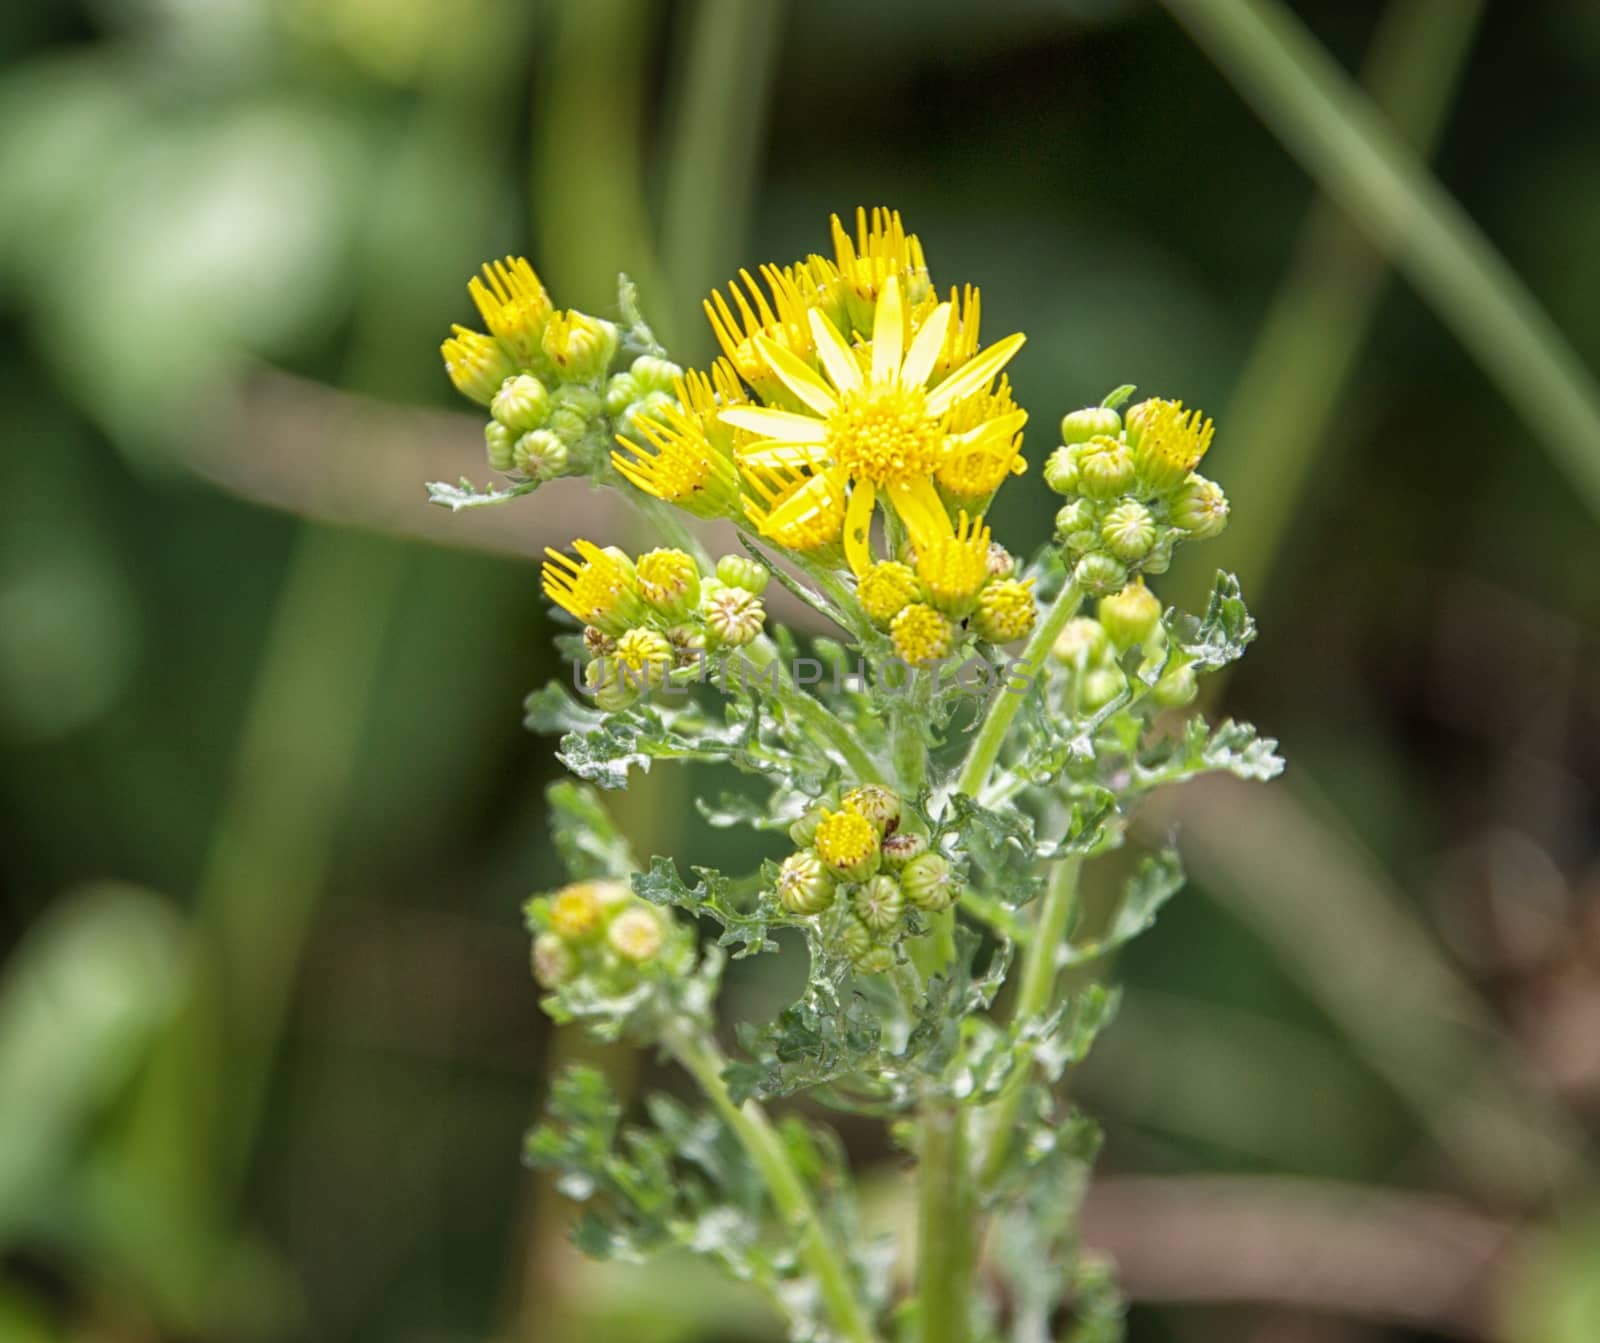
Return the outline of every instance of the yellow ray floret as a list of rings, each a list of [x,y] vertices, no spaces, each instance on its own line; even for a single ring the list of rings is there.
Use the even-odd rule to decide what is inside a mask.
[[[1141,478],[1158,490],[1170,489],[1181,483],[1203,458],[1211,446],[1214,433],[1214,423],[1197,410],[1185,411],[1181,401],[1150,399],[1130,408],[1126,420],[1131,437],[1135,439],[1134,462]]]
[[[830,218],[836,265],[844,291],[850,320],[862,331],[871,330],[872,309],[891,277],[900,281],[912,303],[920,302],[929,289],[928,270],[919,239],[906,231],[898,211],[875,206],[870,214],[860,206],[856,212],[856,231],[853,241],[837,214]]]
[[[651,415],[635,417],[632,429],[646,441],[644,445],[619,435],[616,440],[625,452],[612,452],[612,463],[625,479],[648,494],[702,517],[733,516],[739,507],[739,485],[731,454],[737,433],[717,419],[720,408],[744,400],[729,366],[718,360],[710,377],[693,370],[674,381],[677,403],[664,405]]]
[[[951,536],[940,538],[919,552],[916,565],[916,574],[931,604],[951,615],[963,616],[971,611],[982,588],[989,578],[990,529],[982,524],[981,518],[974,522],[962,511],[955,531]]]
[[[928,386],[935,361],[943,347],[953,307],[940,303],[912,334],[909,345],[899,278],[888,277],[874,312],[869,365],[865,369],[853,348],[826,315],[814,309],[808,314],[820,372],[779,344],[758,335],[754,343],[773,374],[782,382],[799,410],[762,406],[729,407],[719,412],[723,422],[750,431],[758,439],[737,452],[742,468],[807,468],[850,484],[844,531],[845,554],[858,576],[872,563],[868,535],[879,493],[920,550],[952,531],[951,520],[934,486],[934,475],[955,451],[969,450],[992,434],[1015,432],[1004,423],[980,425],[960,436],[949,433],[950,417],[970,398],[987,395],[992,381],[1025,341],[1020,332],[990,346],[935,386]]]
[[[826,260],[816,256],[809,261],[782,268],[768,264],[759,269],[766,288],[747,270],[741,270],[738,279],[727,286],[729,299],[717,290],[702,304],[719,344],[738,375],[761,393],[782,392],[782,387],[754,345],[758,336],[776,342],[801,359],[811,359],[814,349],[808,318],[811,307],[825,305],[824,290],[837,274]]]
[[[522,257],[509,257],[484,264],[481,279],[475,276],[468,283],[469,292],[489,332],[502,342],[513,355],[526,364],[533,359],[552,309],[548,294],[530,263]]]
[[[1011,475],[1023,473],[1027,464],[1021,455],[1022,429],[1028,415],[1014,405],[1007,378],[1003,374],[994,392],[970,398],[952,414],[949,426],[954,442],[938,472],[937,482],[947,495],[963,504],[982,506]]]
[[[843,530],[846,508],[845,482],[838,471],[817,472],[811,469],[780,464],[746,467],[745,478],[750,492],[764,502],[766,507],[747,497],[745,511],[762,535],[790,549],[803,552],[816,551],[837,543]]]
[[[543,589],[548,598],[577,619],[608,634],[617,635],[644,619],[646,612],[638,596],[632,563],[619,551],[601,548],[586,540],[579,539],[572,542],[578,560],[548,547],[542,570]]]

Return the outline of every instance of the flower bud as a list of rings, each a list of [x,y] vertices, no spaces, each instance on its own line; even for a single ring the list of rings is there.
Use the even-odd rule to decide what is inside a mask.
[[[491,413],[496,420],[518,434],[541,428],[551,410],[551,399],[543,383],[532,374],[522,374],[506,380],[491,402]]]
[[[891,639],[896,655],[912,667],[930,665],[948,656],[954,646],[956,630],[950,620],[932,606],[918,602],[905,607],[893,620],[890,627]]]
[[[698,663],[707,650],[708,642],[705,630],[693,624],[674,625],[665,632],[673,651],[675,668],[691,667]]]
[[[664,685],[674,665],[675,657],[671,644],[663,634],[653,629],[639,627],[628,630],[618,638],[613,660],[617,666],[619,680],[641,691],[657,689]]]
[[[1107,546],[1116,557],[1128,563],[1135,563],[1149,553],[1156,539],[1156,529],[1154,519],[1149,510],[1139,502],[1127,501],[1116,506],[1108,512],[1102,524],[1101,534]]]
[[[1147,645],[1161,622],[1163,603],[1140,581],[1135,581],[1120,592],[1101,598],[1097,610],[1100,624],[1113,645],[1120,654],[1138,645]]]
[[[504,380],[516,373],[514,362],[497,341],[486,335],[455,324],[452,328],[454,334],[443,342],[441,350],[448,376],[459,392],[481,405],[490,405]]]
[[[1085,442],[1096,437],[1118,437],[1122,430],[1122,420],[1117,411],[1106,407],[1097,406],[1085,408],[1066,414],[1061,421],[1061,437],[1063,444],[1070,445]]]
[[[892,969],[894,962],[892,952],[876,940],[872,930],[858,917],[852,916],[842,922],[839,931],[839,945],[852,962],[855,969],[862,973],[886,973]]]
[[[842,804],[846,809],[853,811],[870,821],[880,837],[893,831],[898,827],[901,816],[901,800],[894,791],[882,785],[870,783],[852,788],[843,795]]]
[[[884,867],[892,871],[900,871],[911,860],[928,851],[928,840],[923,836],[909,831],[897,831],[883,839],[880,847]]]
[[[604,409],[605,403],[602,395],[590,387],[573,385],[558,385],[551,393],[551,409],[545,427],[563,440],[572,449],[582,445]]]
[[[1216,536],[1226,528],[1229,514],[1229,506],[1225,494],[1216,483],[1196,473],[1192,472],[1170,501],[1170,516],[1174,524],[1185,529],[1193,539],[1202,540]]]
[[[485,426],[484,432],[487,460],[492,470],[508,474],[516,469],[514,451],[517,436],[498,420],[490,419]]]
[[[822,808],[812,807],[790,825],[788,832],[790,838],[798,846],[805,848],[813,844],[817,828],[824,814]]]
[[[766,567],[755,560],[744,556],[730,554],[720,557],[716,566],[716,574],[720,581],[731,587],[740,588],[757,596],[762,595],[769,583],[770,574]]]
[[[915,573],[908,565],[895,561],[882,561],[872,565],[858,580],[857,596],[864,611],[875,624],[886,629],[898,614],[913,602],[920,600],[921,592]]]
[[[623,960],[639,965],[654,959],[664,944],[666,932],[662,915],[651,906],[635,903],[614,918],[607,929],[607,941],[611,947]]]
[[[987,557],[987,572],[992,579],[1008,579],[1016,572],[1016,560],[1000,543],[991,543]]]
[[[700,599],[700,573],[695,560],[683,550],[658,548],[639,557],[636,572],[639,593],[647,604],[672,619],[681,620],[695,609]]]
[[[517,470],[530,479],[543,481],[556,478],[564,474],[570,462],[569,446],[558,436],[547,429],[537,429],[519,436],[513,447],[513,462]]]
[[[614,418],[620,418],[633,403],[639,400],[644,393],[637,380],[631,372],[623,372],[615,375],[607,382],[604,395],[606,412]]]
[[[595,626],[589,625],[584,628],[582,635],[585,652],[591,659],[609,657],[614,653],[616,645],[615,638]]]
[[[1175,539],[1179,534],[1170,527],[1160,531],[1155,544],[1139,565],[1140,571],[1145,574],[1155,576],[1166,573],[1170,567],[1174,548]]]
[[[612,361],[618,345],[618,332],[614,324],[574,310],[552,313],[544,328],[541,339],[541,348],[561,379],[573,382],[590,381],[604,374]]]
[[[1135,473],[1133,453],[1121,439],[1102,436],[1093,438],[1077,450],[1078,488],[1087,497],[1099,500],[1109,500],[1127,491],[1134,482]]]
[[[766,614],[761,599],[743,588],[721,586],[702,598],[701,609],[708,630],[723,647],[738,648],[750,643],[761,634]]]
[[[853,958],[852,963],[857,973],[880,975],[889,973],[894,969],[895,959],[892,949],[882,944],[875,944],[862,954]]]
[[[534,976],[538,983],[545,988],[553,990],[569,979],[577,968],[577,959],[569,946],[554,932],[545,932],[536,937],[532,945],[531,963]]]
[[[1110,643],[1100,622],[1089,617],[1075,617],[1067,622],[1053,644],[1052,655],[1060,661],[1072,666],[1088,666],[1104,661],[1110,650]]]
[[[833,903],[836,891],[835,880],[814,854],[802,851],[789,856],[781,866],[776,884],[777,897],[786,909],[797,915],[813,915],[821,913]]]
[[[1185,664],[1168,669],[1150,690],[1151,699],[1159,706],[1165,708],[1182,707],[1192,702],[1198,694],[1198,683],[1195,671],[1191,665]]]
[[[1110,555],[1097,553],[1084,556],[1074,569],[1074,581],[1082,591],[1091,596],[1102,596],[1118,591],[1127,583],[1128,575],[1126,567]]]
[[[596,706],[607,712],[618,712],[631,706],[639,699],[641,678],[631,675],[625,679],[620,673],[620,664],[613,651],[612,655],[590,663],[585,669],[585,682],[592,689]]]
[[[1077,455],[1073,448],[1065,445],[1055,449],[1044,465],[1042,474],[1047,487],[1060,495],[1069,495],[1077,492],[1079,479]]]
[[[1214,434],[1214,424],[1198,410],[1185,411],[1181,401],[1150,399],[1133,406],[1128,413],[1128,433],[1139,478],[1157,492],[1168,493],[1181,484],[1209,450]]]
[[[813,842],[816,854],[830,871],[847,880],[860,881],[872,875],[878,868],[880,856],[878,832],[871,822],[856,811],[825,811],[817,827]]]
[[[567,944],[588,942],[599,935],[603,924],[603,906],[594,883],[580,882],[563,888],[550,899],[549,916],[551,930]]]
[[[1090,669],[1084,676],[1079,687],[1078,701],[1080,709],[1087,713],[1095,713],[1107,706],[1127,689],[1126,675],[1117,667],[1108,665]]]
[[[929,851],[911,859],[900,872],[900,885],[905,895],[914,906],[926,912],[938,912],[949,908],[957,896],[957,885],[952,865],[943,855]]]
[[[653,392],[673,393],[676,381],[684,376],[684,371],[681,366],[669,360],[647,355],[641,355],[635,359],[631,367],[631,374],[642,392],[646,394]]]
[[[889,932],[902,922],[906,905],[906,898],[899,883],[891,876],[879,873],[855,889],[851,903],[853,911],[869,929],[878,934]]]
[[[1090,501],[1080,498],[1062,507],[1056,515],[1055,524],[1060,543],[1070,552],[1080,554],[1093,550],[1100,544],[1101,539],[1096,508]]]
[[[987,584],[980,597],[978,607],[972,619],[972,627],[980,638],[992,644],[1001,645],[1019,640],[1031,633],[1036,623],[1038,612],[1031,581],[1003,579]]]

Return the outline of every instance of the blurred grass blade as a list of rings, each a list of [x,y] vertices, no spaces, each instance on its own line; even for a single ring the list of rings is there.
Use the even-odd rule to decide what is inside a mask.
[[[1392,253],[1396,263],[1495,382],[1594,513],[1600,516],[1600,387],[1534,297],[1452,197],[1431,176],[1364,95],[1290,13],[1268,0],[1164,0],[1166,5],[1331,198],[1337,200],[1379,247]]]
[[[1231,464],[1227,489],[1233,505],[1230,527],[1216,543],[1211,565],[1238,574],[1247,591],[1260,592],[1266,584],[1274,555],[1288,529],[1366,339],[1384,289],[1390,258],[1368,243],[1337,203],[1322,195],[1314,202],[1295,246],[1293,258],[1261,326],[1220,423],[1227,426]],[[1396,0],[1386,9],[1363,65],[1362,82],[1395,129],[1424,159],[1430,157],[1451,105],[1482,14],[1482,0]],[[1210,567],[1193,578],[1209,582]]]

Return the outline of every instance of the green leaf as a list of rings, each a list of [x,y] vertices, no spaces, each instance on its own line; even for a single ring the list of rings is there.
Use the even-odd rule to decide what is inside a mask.
[[[638,866],[630,846],[594,789],[566,780],[552,783],[546,791],[552,837],[570,878],[575,881],[599,877],[621,877]]]
[[[777,950],[777,944],[767,935],[771,923],[787,924],[793,921],[778,907],[761,900],[753,911],[741,908],[732,881],[714,869],[695,867],[690,870],[700,879],[692,888],[684,883],[672,858],[654,856],[648,871],[634,875],[632,882],[636,895],[657,905],[680,910],[697,918],[709,918],[722,928],[717,945],[732,948],[735,959]]]
[[[429,502],[458,512],[464,509],[498,505],[532,492],[541,482],[534,480],[524,481],[508,487],[487,485],[480,489],[472,484],[469,478],[463,476],[456,484],[440,481],[428,482],[426,488]]]
[[[1099,958],[1122,946],[1152,927],[1160,910],[1183,886],[1186,879],[1181,860],[1176,850],[1168,848],[1144,859],[1126,883],[1120,903],[1108,929],[1098,938],[1068,945],[1063,952],[1062,963],[1069,966],[1082,964]]]
[[[1205,615],[1199,618],[1174,610],[1168,611],[1165,621],[1171,643],[1185,655],[1198,673],[1222,667],[1239,659],[1256,636],[1256,626],[1245,605],[1237,578],[1231,574],[1219,571],[1216,576]]]

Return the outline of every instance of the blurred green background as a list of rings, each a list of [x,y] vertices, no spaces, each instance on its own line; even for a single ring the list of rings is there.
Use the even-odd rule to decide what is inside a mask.
[[[1234,497],[1234,530],[1188,555],[1165,589],[1197,601],[1215,564],[1239,569],[1263,633],[1223,703],[1284,740],[1293,769],[1271,789],[1198,785],[1159,806],[1149,833],[1180,825],[1195,882],[1116,970],[1129,989],[1122,1018],[1072,1085],[1109,1131],[1088,1236],[1122,1265],[1135,1343],[1390,1343],[1451,1338],[1573,1343],[1600,1340],[1600,829],[1600,418],[1589,369],[1600,359],[1600,13],[1593,0],[1296,0],[1292,12],[1385,113],[1479,226],[1508,269],[1425,188],[1319,160],[1302,71],[1262,121],[1240,97],[1265,58],[1227,25],[1256,12],[1237,0],[877,0],[543,0],[54,0],[0,16],[0,820],[0,1340],[504,1341],[772,1339],[759,1303],[679,1262],[644,1271],[583,1265],[563,1244],[564,1209],[517,1161],[552,1062],[585,1046],[552,1038],[536,1010],[518,904],[558,876],[540,811],[553,745],[521,731],[520,695],[554,672],[532,555],[622,523],[580,485],[454,518],[423,503],[424,478],[485,477],[477,419],[454,401],[435,352],[482,258],[524,251],[562,303],[609,310],[618,268],[635,274],[660,331],[690,361],[711,353],[697,300],[742,265],[824,249],[828,213],[886,201],[922,236],[938,283],[981,283],[988,333],[1030,332],[1014,373],[1037,465],[1057,415],[1127,381],[1207,407],[1222,424],[1210,468]],[[642,844],[730,867],[759,855],[705,830],[658,775],[619,804]],[[1046,538],[1051,508],[1035,472],[1008,492],[997,524],[1020,549]],[[899,1177],[868,1129],[844,1126],[892,1223]],[[765,1011],[785,990],[765,973],[732,984],[732,1011]]]

